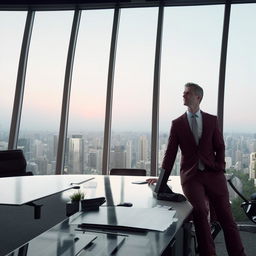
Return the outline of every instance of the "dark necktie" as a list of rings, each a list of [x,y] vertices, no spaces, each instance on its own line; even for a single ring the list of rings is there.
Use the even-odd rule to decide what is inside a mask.
[[[195,139],[197,146],[199,142],[198,127],[196,118],[199,117],[195,114],[194,114],[190,117],[192,118],[191,121],[191,129]]]
[[[190,117],[192,118],[191,123],[191,129],[195,139],[197,146],[199,142],[198,126],[197,121],[197,117],[199,117],[195,114],[194,114]],[[198,169],[200,170],[204,170],[204,165],[200,159],[199,158],[199,162]]]

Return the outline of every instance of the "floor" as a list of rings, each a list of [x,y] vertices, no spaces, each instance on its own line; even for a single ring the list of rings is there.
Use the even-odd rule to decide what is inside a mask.
[[[256,256],[256,230],[253,228],[253,232],[250,232],[240,231],[240,235],[245,249],[246,255],[247,256]],[[224,236],[222,231],[221,230],[215,239],[215,244],[217,256],[233,256],[228,254],[226,250]],[[191,254],[188,255],[191,256],[198,256],[198,254],[195,254],[194,245],[194,241],[192,238],[191,250]],[[246,223],[246,224],[250,224],[253,227],[254,227],[254,225],[250,223]]]
[[[256,254],[256,233],[252,233],[241,231],[240,232],[241,237],[245,250],[247,256],[255,256]],[[226,251],[224,238],[222,230],[215,239],[215,243],[216,247],[217,256],[228,256],[227,252]]]

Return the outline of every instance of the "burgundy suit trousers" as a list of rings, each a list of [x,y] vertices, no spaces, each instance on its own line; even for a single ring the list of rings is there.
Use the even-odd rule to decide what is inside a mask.
[[[223,230],[225,239],[226,246],[229,256],[245,256],[244,250],[237,227],[232,215],[226,179],[223,172],[203,171],[198,170],[198,173],[192,178],[183,184],[183,189],[184,193],[192,205],[193,207],[193,218],[198,244],[199,252],[200,256],[210,256],[216,254],[215,249],[214,242],[211,236],[211,232],[208,217],[209,209],[206,203],[205,203],[208,197],[209,202],[214,209],[218,220]]]

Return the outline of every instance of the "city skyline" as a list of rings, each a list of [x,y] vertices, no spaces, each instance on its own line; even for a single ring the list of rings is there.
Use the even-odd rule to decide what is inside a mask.
[[[81,134],[69,134],[66,142],[65,159],[65,163],[63,173],[68,173],[77,174],[81,173],[90,174],[102,174],[103,133],[89,132]],[[114,168],[141,168],[147,170],[147,175],[150,175],[151,143],[150,133],[127,132],[123,133],[112,134],[109,158],[109,169]],[[58,135],[45,132],[37,133],[30,132],[21,136],[18,142],[18,148],[22,149],[26,158],[28,165],[28,169],[35,174],[55,174],[58,139]],[[253,167],[252,159],[256,151],[256,133],[253,134],[225,133],[224,138],[226,146],[225,157],[227,169],[231,169],[238,170],[244,173],[248,173],[252,179],[255,175],[255,171],[251,171]],[[158,167],[160,167],[165,152],[169,133],[159,133],[158,163]],[[173,175],[179,175],[179,170],[180,154],[178,154],[172,172]],[[5,135],[5,139],[0,141],[0,149],[4,149],[7,144],[7,135]],[[4,136],[2,131],[0,137]]]

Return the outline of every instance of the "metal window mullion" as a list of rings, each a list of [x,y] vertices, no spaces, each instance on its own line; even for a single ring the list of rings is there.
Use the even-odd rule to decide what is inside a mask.
[[[35,13],[34,11],[28,11],[26,21],[23,37],[20,56],[17,76],[15,94],[13,106],[12,116],[10,128],[9,140],[8,145],[8,149],[13,149],[17,148],[18,137],[20,125],[22,105],[23,101],[25,82],[27,64],[29,49],[31,38],[32,32]]]
[[[79,29],[81,14],[81,10],[76,9],[74,13],[73,21],[72,26],[68,51],[67,58],[65,74],[62,103],[61,116],[59,134],[57,154],[56,165],[56,174],[61,174],[63,170],[64,166],[64,159],[67,133],[68,121],[68,117],[70,97],[71,86],[73,67],[77,37]]]
[[[162,31],[163,27],[164,7],[162,2],[159,7],[158,18],[157,35],[156,39],[155,58],[154,74],[153,91],[152,114],[152,120],[151,143],[151,173],[152,177],[157,175],[158,164],[159,136],[159,106],[160,84],[160,71],[161,61]]]
[[[112,118],[112,107],[113,95],[114,77],[115,65],[116,53],[116,49],[118,34],[119,23],[120,9],[119,7],[116,7],[114,13],[112,32],[111,44],[110,49],[109,65],[108,74],[107,87],[106,104],[105,117],[104,138],[103,150],[102,169],[102,174],[106,175],[108,171],[108,167],[110,151],[111,126]]]
[[[223,28],[222,40],[221,53],[220,61],[219,78],[218,99],[217,116],[218,114],[219,126],[222,132],[223,130],[223,123],[224,103],[224,97],[225,85],[226,65],[227,51],[228,41],[229,25],[230,21],[230,17],[231,5],[229,0],[225,5],[224,19]]]

